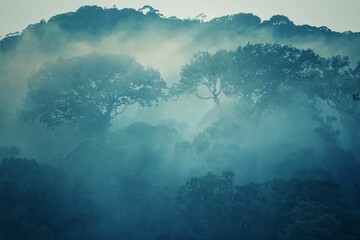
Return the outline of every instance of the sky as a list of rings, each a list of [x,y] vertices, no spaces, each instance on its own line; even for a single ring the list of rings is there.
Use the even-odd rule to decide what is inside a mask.
[[[138,9],[145,5],[150,5],[158,10],[167,17],[172,16],[183,18],[194,17],[203,12],[207,16],[207,20],[217,17],[238,13],[252,13],[266,20],[272,16],[278,14],[286,15],[296,24],[300,25],[305,24],[316,26],[326,26],[335,31],[347,31],[360,32],[360,0],[146,0],[55,0],[0,0],[0,36],[4,37],[6,34],[22,30],[30,24],[36,23],[43,19],[47,20],[53,16],[62,13],[73,11],[84,5],[97,5],[103,7],[111,7],[115,6],[120,9],[127,7]]]

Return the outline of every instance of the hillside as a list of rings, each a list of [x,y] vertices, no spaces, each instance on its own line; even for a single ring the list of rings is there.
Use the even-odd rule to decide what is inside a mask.
[[[360,33],[335,32],[326,27],[299,26],[285,16],[277,15],[265,21],[254,15],[241,13],[203,21],[201,14],[196,20],[167,17],[148,5],[140,9],[105,9],[95,6],[83,6],[75,12],[64,13],[28,26],[20,33],[10,34],[0,41],[0,240],[58,240],[99,239],[160,240],[360,240]]]
[[[81,41],[91,42],[98,41],[115,33],[129,39],[140,36],[147,36],[148,29],[164,34],[163,38],[180,37],[191,32],[191,42],[201,46],[204,42],[214,47],[225,38],[237,45],[246,42],[276,42],[281,44],[292,45],[302,48],[310,48],[322,55],[349,55],[354,62],[359,60],[360,33],[346,32],[341,33],[333,31],[326,27],[315,27],[308,25],[297,25],[285,16],[276,15],[267,20],[262,20],[255,15],[242,13],[213,19],[207,22],[196,19],[179,19],[175,17],[166,18],[150,5],[138,10],[132,9],[105,9],[95,6],[85,6],[80,8],[75,12],[64,13],[50,18],[47,22],[43,20],[38,23],[30,25],[19,34],[11,34],[0,41],[0,51],[4,53],[13,51],[30,38],[38,49],[44,53],[48,53],[76,42]]]

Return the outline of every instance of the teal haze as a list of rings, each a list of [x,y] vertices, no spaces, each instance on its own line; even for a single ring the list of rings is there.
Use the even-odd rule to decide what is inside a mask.
[[[265,20],[276,14],[286,15],[297,24],[306,24],[318,26],[326,26],[335,31],[360,31],[360,14],[358,14],[360,9],[360,1],[356,0],[346,0],[342,1],[334,0],[270,0],[195,0],[130,0],[81,0],[69,1],[47,0],[18,0],[14,1],[10,0],[0,0],[0,36],[4,37],[8,33],[20,31],[26,27],[29,23],[36,23],[43,19],[47,20],[54,15],[65,12],[74,11],[81,6],[86,5],[97,5],[103,7],[111,7],[115,6],[120,9],[126,7],[138,9],[145,5],[150,5],[157,9],[166,16],[176,16],[180,18],[194,17],[203,12],[209,19],[216,17],[242,12],[255,14]]]

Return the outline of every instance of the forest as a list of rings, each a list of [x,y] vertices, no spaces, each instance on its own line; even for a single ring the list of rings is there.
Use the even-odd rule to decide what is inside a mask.
[[[166,17],[149,5],[137,10],[84,6],[76,11],[58,15],[29,26],[20,33],[13,33],[0,40],[0,240],[125,239],[138,240],[360,240],[360,33],[347,32],[339,33],[324,27],[297,25],[285,16],[277,15],[265,21],[254,15],[241,13],[209,20]]]

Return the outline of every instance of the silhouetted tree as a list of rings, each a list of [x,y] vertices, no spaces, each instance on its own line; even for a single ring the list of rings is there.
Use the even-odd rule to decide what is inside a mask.
[[[314,85],[314,90],[316,95],[321,99],[325,101],[331,107],[337,110],[341,113],[347,114],[357,121],[360,121],[360,106],[356,101],[358,97],[357,92],[360,87],[360,80],[358,72],[359,67],[352,69],[350,65],[350,62],[348,57],[335,56],[325,60],[324,64],[323,71],[321,79]]]
[[[85,56],[69,58],[68,59],[60,58],[59,60],[45,64],[39,71],[33,74],[29,80],[29,91],[25,99],[22,111],[23,116],[27,119],[33,120],[37,119],[49,128],[54,128],[62,124],[76,122],[91,128],[105,129],[111,120],[125,110],[127,106],[137,103],[142,106],[150,106],[154,103],[158,102],[164,95],[163,91],[167,85],[162,79],[158,71],[150,68],[145,68],[129,57],[103,54],[91,54]]]
[[[180,82],[173,87],[172,91],[174,95],[178,96],[182,94],[192,94],[201,99],[212,99],[218,107],[220,103],[219,96],[221,94],[224,87],[223,84],[224,75],[226,74],[226,70],[229,63],[230,57],[229,53],[225,51],[218,51],[217,53],[213,54],[206,52],[200,52],[194,55],[194,56],[190,63],[182,67],[181,73],[181,77]]]
[[[277,44],[249,44],[243,47],[239,47],[234,53],[232,65],[230,67],[230,72],[229,76],[226,80],[224,91],[226,95],[233,97],[251,104],[259,109],[263,109],[277,103],[275,102],[277,98],[279,103],[283,103],[284,99],[278,96],[284,96],[281,91],[285,89],[294,88],[298,90],[304,90],[308,80],[312,81],[320,75],[320,71],[322,64],[322,59],[311,50],[303,50],[288,46],[284,46]]]

